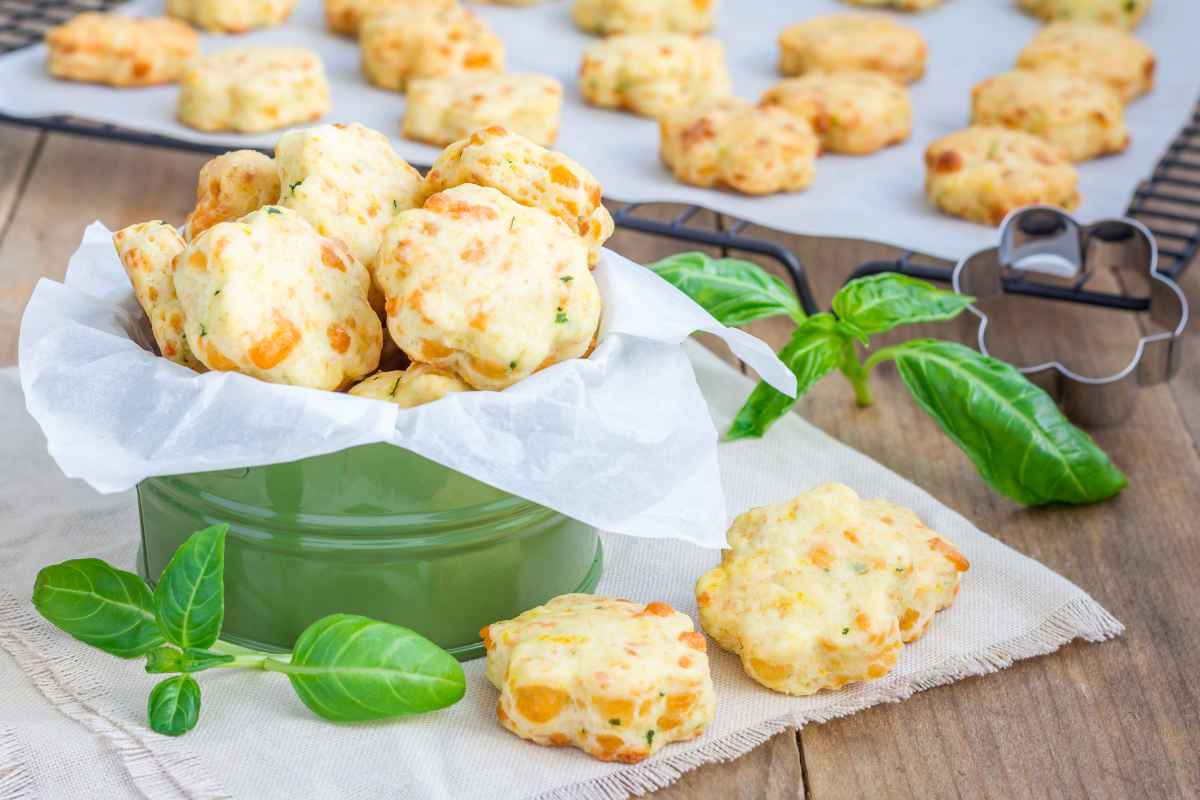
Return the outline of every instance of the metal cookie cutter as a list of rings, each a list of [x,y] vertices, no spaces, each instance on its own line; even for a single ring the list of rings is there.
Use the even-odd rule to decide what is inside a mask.
[[[1138,387],[1168,381],[1178,371],[1182,346],[1181,336],[1187,325],[1189,309],[1184,293],[1176,283],[1157,271],[1157,246],[1151,232],[1137,220],[1126,218],[1107,219],[1085,226],[1063,211],[1048,206],[1032,206],[1012,212],[1002,224],[999,246],[975,253],[956,264],[952,278],[954,290],[983,299],[1007,292],[1135,311],[1148,311],[1152,320],[1166,331],[1141,337],[1132,360],[1116,374],[1098,378],[1081,376],[1056,360],[1017,368],[1056,399],[1069,417],[1086,426],[1107,426],[1121,422],[1132,413]],[[1122,272],[1121,286],[1148,286],[1148,297],[1138,297],[1089,291],[1084,286],[1093,275],[1105,267]],[[979,318],[978,347],[987,356],[988,316],[974,304],[969,310]],[[1059,282],[1035,281],[1028,275],[1033,272],[1059,276]]]

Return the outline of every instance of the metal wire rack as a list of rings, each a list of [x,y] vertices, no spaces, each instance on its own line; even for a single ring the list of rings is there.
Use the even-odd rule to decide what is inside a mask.
[[[1137,188],[1126,213],[1144,222],[1158,240],[1161,273],[1176,279],[1200,251],[1200,110],[1196,111],[1155,169],[1150,179]],[[776,242],[744,235],[749,222],[714,214],[715,227],[697,225],[693,221],[703,209],[699,206],[689,206],[669,221],[647,218],[636,213],[647,204],[630,202],[617,210],[613,218],[620,227],[682,242],[756,254],[774,260],[787,272],[807,313],[818,311],[803,265],[794,253]],[[102,11],[120,4],[123,0],[0,0],[0,55],[39,43],[47,29],[83,11]],[[27,119],[0,114],[0,122],[55,132],[151,146],[218,154],[228,149],[222,146],[201,144],[64,115]],[[1091,292],[1080,286],[1065,288],[1022,279],[1011,279],[1004,284],[1007,291],[1066,301],[1136,310],[1145,308],[1146,299]],[[872,262],[861,266],[852,277],[893,270],[930,281],[951,282],[951,268],[913,263],[914,254],[910,252],[893,261]]]

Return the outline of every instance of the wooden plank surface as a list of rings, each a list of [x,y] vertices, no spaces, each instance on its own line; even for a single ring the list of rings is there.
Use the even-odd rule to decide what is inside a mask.
[[[803,731],[799,738],[784,734],[734,763],[704,767],[655,796],[677,800],[743,798],[842,797],[1200,797],[1200,673],[1200,588],[1195,574],[1200,560],[1200,438],[1200,335],[1194,321],[1184,350],[1185,370],[1172,384],[1143,390],[1135,417],[1119,427],[1093,432],[1133,483],[1117,500],[1091,508],[1024,510],[985,488],[966,459],[909,400],[891,367],[875,376],[877,404],[858,410],[841,378],[828,378],[798,408],[815,424],[927,489],[990,533],[1083,586],[1128,626],[1125,638],[1102,645],[1078,644],[987,677],[972,679]],[[113,228],[157,216],[179,223],[190,206],[200,156],[0,128],[0,363],[13,363],[20,312],[38,276],[60,276],[84,226],[97,217]],[[1012,309],[1015,354],[1032,356],[1052,342],[1067,341],[1079,362],[1100,371],[1119,355],[1138,331],[1133,318],[1033,306]],[[775,237],[805,262],[818,299],[823,305],[858,263],[895,254],[895,250],[865,243],[786,236],[752,228],[745,233]],[[613,238],[611,246],[636,260],[648,261],[679,249],[679,245],[624,231]],[[964,321],[907,332],[974,342],[971,325]],[[788,336],[788,323],[773,319],[754,325],[751,331],[777,346]],[[1192,298],[1200,297],[1199,269],[1184,280]]]

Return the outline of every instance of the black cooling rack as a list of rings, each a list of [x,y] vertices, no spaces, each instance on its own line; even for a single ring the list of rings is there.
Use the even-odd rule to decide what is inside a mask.
[[[1169,147],[1150,178],[1136,189],[1127,213],[1145,223],[1158,240],[1160,272],[1176,279],[1191,262],[1200,248],[1200,111],[1193,111],[1192,119]],[[745,235],[749,222],[714,214],[715,225],[711,227],[694,224],[693,220],[703,209],[699,206],[687,207],[669,222],[638,216],[638,210],[648,204],[634,203],[625,205],[614,214],[615,223],[624,228],[693,244],[720,247],[723,253],[739,251],[765,256],[779,263],[791,279],[807,313],[818,311],[803,266],[795,254],[778,243]],[[102,11],[120,4],[123,0],[0,0],[0,55],[41,42],[46,30],[83,11]],[[152,146],[220,154],[228,147],[201,144],[63,115],[34,118],[18,118],[0,114],[0,122],[55,132]],[[913,253],[904,253],[898,260],[864,263],[853,276],[894,270],[927,280],[950,283],[951,268],[915,263]],[[1089,304],[1134,308],[1139,302],[1077,290],[1069,297],[1061,297],[1061,291],[1034,283],[1010,289],[1026,294]]]

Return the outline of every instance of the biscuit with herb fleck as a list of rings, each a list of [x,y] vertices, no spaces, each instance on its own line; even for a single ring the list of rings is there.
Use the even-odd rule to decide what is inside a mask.
[[[204,366],[189,347],[184,331],[183,309],[176,294],[173,276],[173,260],[185,247],[185,242],[173,227],[161,221],[151,221],[127,227],[114,233],[113,242],[134,290],[135,296],[150,322],[153,335],[161,355],[170,360],[199,371],[204,371]]]
[[[766,92],[761,99],[761,105],[779,107],[809,122],[820,139],[823,152],[859,155],[871,153],[909,139],[912,127],[912,108],[907,88],[883,74],[863,71],[843,71],[839,72],[811,72],[797,78],[786,79]]]
[[[1022,70],[1015,70],[982,81],[972,89],[972,125],[1000,126],[1028,132],[1054,143],[1073,161],[1083,161],[1107,154],[1122,152],[1131,140],[1125,125],[1122,100],[1108,85],[1091,79],[1063,73]]]
[[[624,109],[643,116],[658,118],[669,112],[729,96],[732,90],[723,47],[717,39],[669,33],[621,34],[592,44],[584,52],[579,75],[581,91],[585,101],[594,106]]]
[[[239,150],[225,153],[205,163],[198,175],[196,208],[188,215],[185,231],[188,238],[193,239],[209,227],[220,222],[235,220],[263,206],[279,202],[280,184],[276,164],[272,158],[255,150]]]
[[[924,76],[927,57],[927,46],[921,34],[886,17],[857,14],[843,14],[814,18],[788,27],[779,37],[779,71],[786,76],[797,76],[812,71],[869,71],[882,73],[902,83],[910,83]]]
[[[664,163],[681,182],[704,187],[719,187],[755,195],[796,191],[808,187],[814,178],[819,142],[808,121],[775,106],[757,106],[738,98],[728,98],[699,108],[681,110],[660,119],[660,154]]]
[[[519,203],[544,210],[556,217],[579,236],[587,245],[590,265],[597,262],[600,249],[615,229],[612,217],[602,203],[602,189],[596,178],[584,167],[561,153],[541,147],[522,136],[500,127],[489,127],[448,146],[436,160],[424,179],[422,198],[461,184],[473,184],[495,188]]]
[[[542,369],[589,352],[596,337],[601,309],[600,292],[589,270],[585,243],[559,220],[540,209],[522,205],[493,188],[464,183],[433,195],[419,208],[401,212],[385,232],[374,276],[385,294],[388,329],[396,343],[414,361],[453,371],[474,388],[501,390]]]
[[[314,52],[302,48],[257,46],[231,49],[193,61],[181,76],[177,115],[183,124],[202,131],[264,132],[318,119],[330,109],[330,91],[321,60]]]
[[[503,73],[505,65],[505,49],[502,41],[479,16],[458,6],[445,7],[404,6],[371,15],[362,22],[359,33],[362,71],[369,81],[379,87],[404,92],[411,79]]]
[[[1134,29],[1150,9],[1153,0],[1017,0],[1019,6],[1027,12],[1046,22],[1063,21],[1082,21],[1114,26],[1126,29]]]
[[[1056,206],[1069,211],[1077,207],[1080,201],[1077,170],[1057,146],[1031,134],[1000,127],[983,127],[977,126],[948,135],[930,144],[925,153],[926,177],[926,193],[930,201],[945,213],[987,225],[998,226],[1010,212],[1026,205],[1043,204]]]
[[[269,382],[335,391],[358,381],[378,368],[383,337],[379,319],[367,300],[371,277],[340,240],[321,236],[300,214],[271,204],[234,222],[220,222],[196,237],[176,258],[175,286],[184,315],[184,330],[194,353],[209,369],[240,372]]]
[[[480,631],[487,651],[486,677],[500,692],[496,713],[502,726],[520,737],[545,746],[574,746],[601,760],[637,763],[673,742],[689,740],[701,735],[715,716],[715,698],[704,637],[686,615],[661,602],[642,603],[584,594],[564,594],[511,620],[496,622]]]
[[[402,408],[411,408],[432,402],[452,393],[470,391],[471,387],[451,372],[426,364],[413,363],[405,370],[378,372],[352,387],[348,394],[394,403]]]
[[[1156,58],[1151,48],[1127,32],[1115,27],[1085,22],[1057,22],[1045,27],[1018,55],[1017,66],[1021,69],[1060,72],[1105,82],[1126,102],[1153,89],[1156,69]]]
[[[785,502],[748,511],[734,519],[720,564],[697,580],[696,593],[702,629],[723,648],[739,656],[747,675],[770,689],[793,695],[809,695],[855,682],[881,678],[893,668],[903,644],[922,636],[937,611],[950,606],[959,591],[960,576],[970,565],[953,546],[923,524],[913,511],[883,500],[863,500],[846,485],[826,483]]]
[[[190,27],[176,21],[162,18],[137,18],[114,14],[86,12],[46,31],[47,69],[52,77],[75,81],[105,84],[118,87],[152,85],[172,82],[178,79],[188,61],[197,54],[199,37]]]
[[[575,0],[571,13],[577,26],[587,32],[603,35],[634,33],[669,32],[695,34],[707,32],[712,28],[718,0]]]
[[[535,74],[505,74],[501,75],[464,75],[441,78],[415,79],[408,83],[402,132],[406,138],[444,146],[467,137],[476,130],[493,126],[502,126],[544,147],[552,146],[557,136],[560,122],[563,93],[562,83],[550,76]]]

